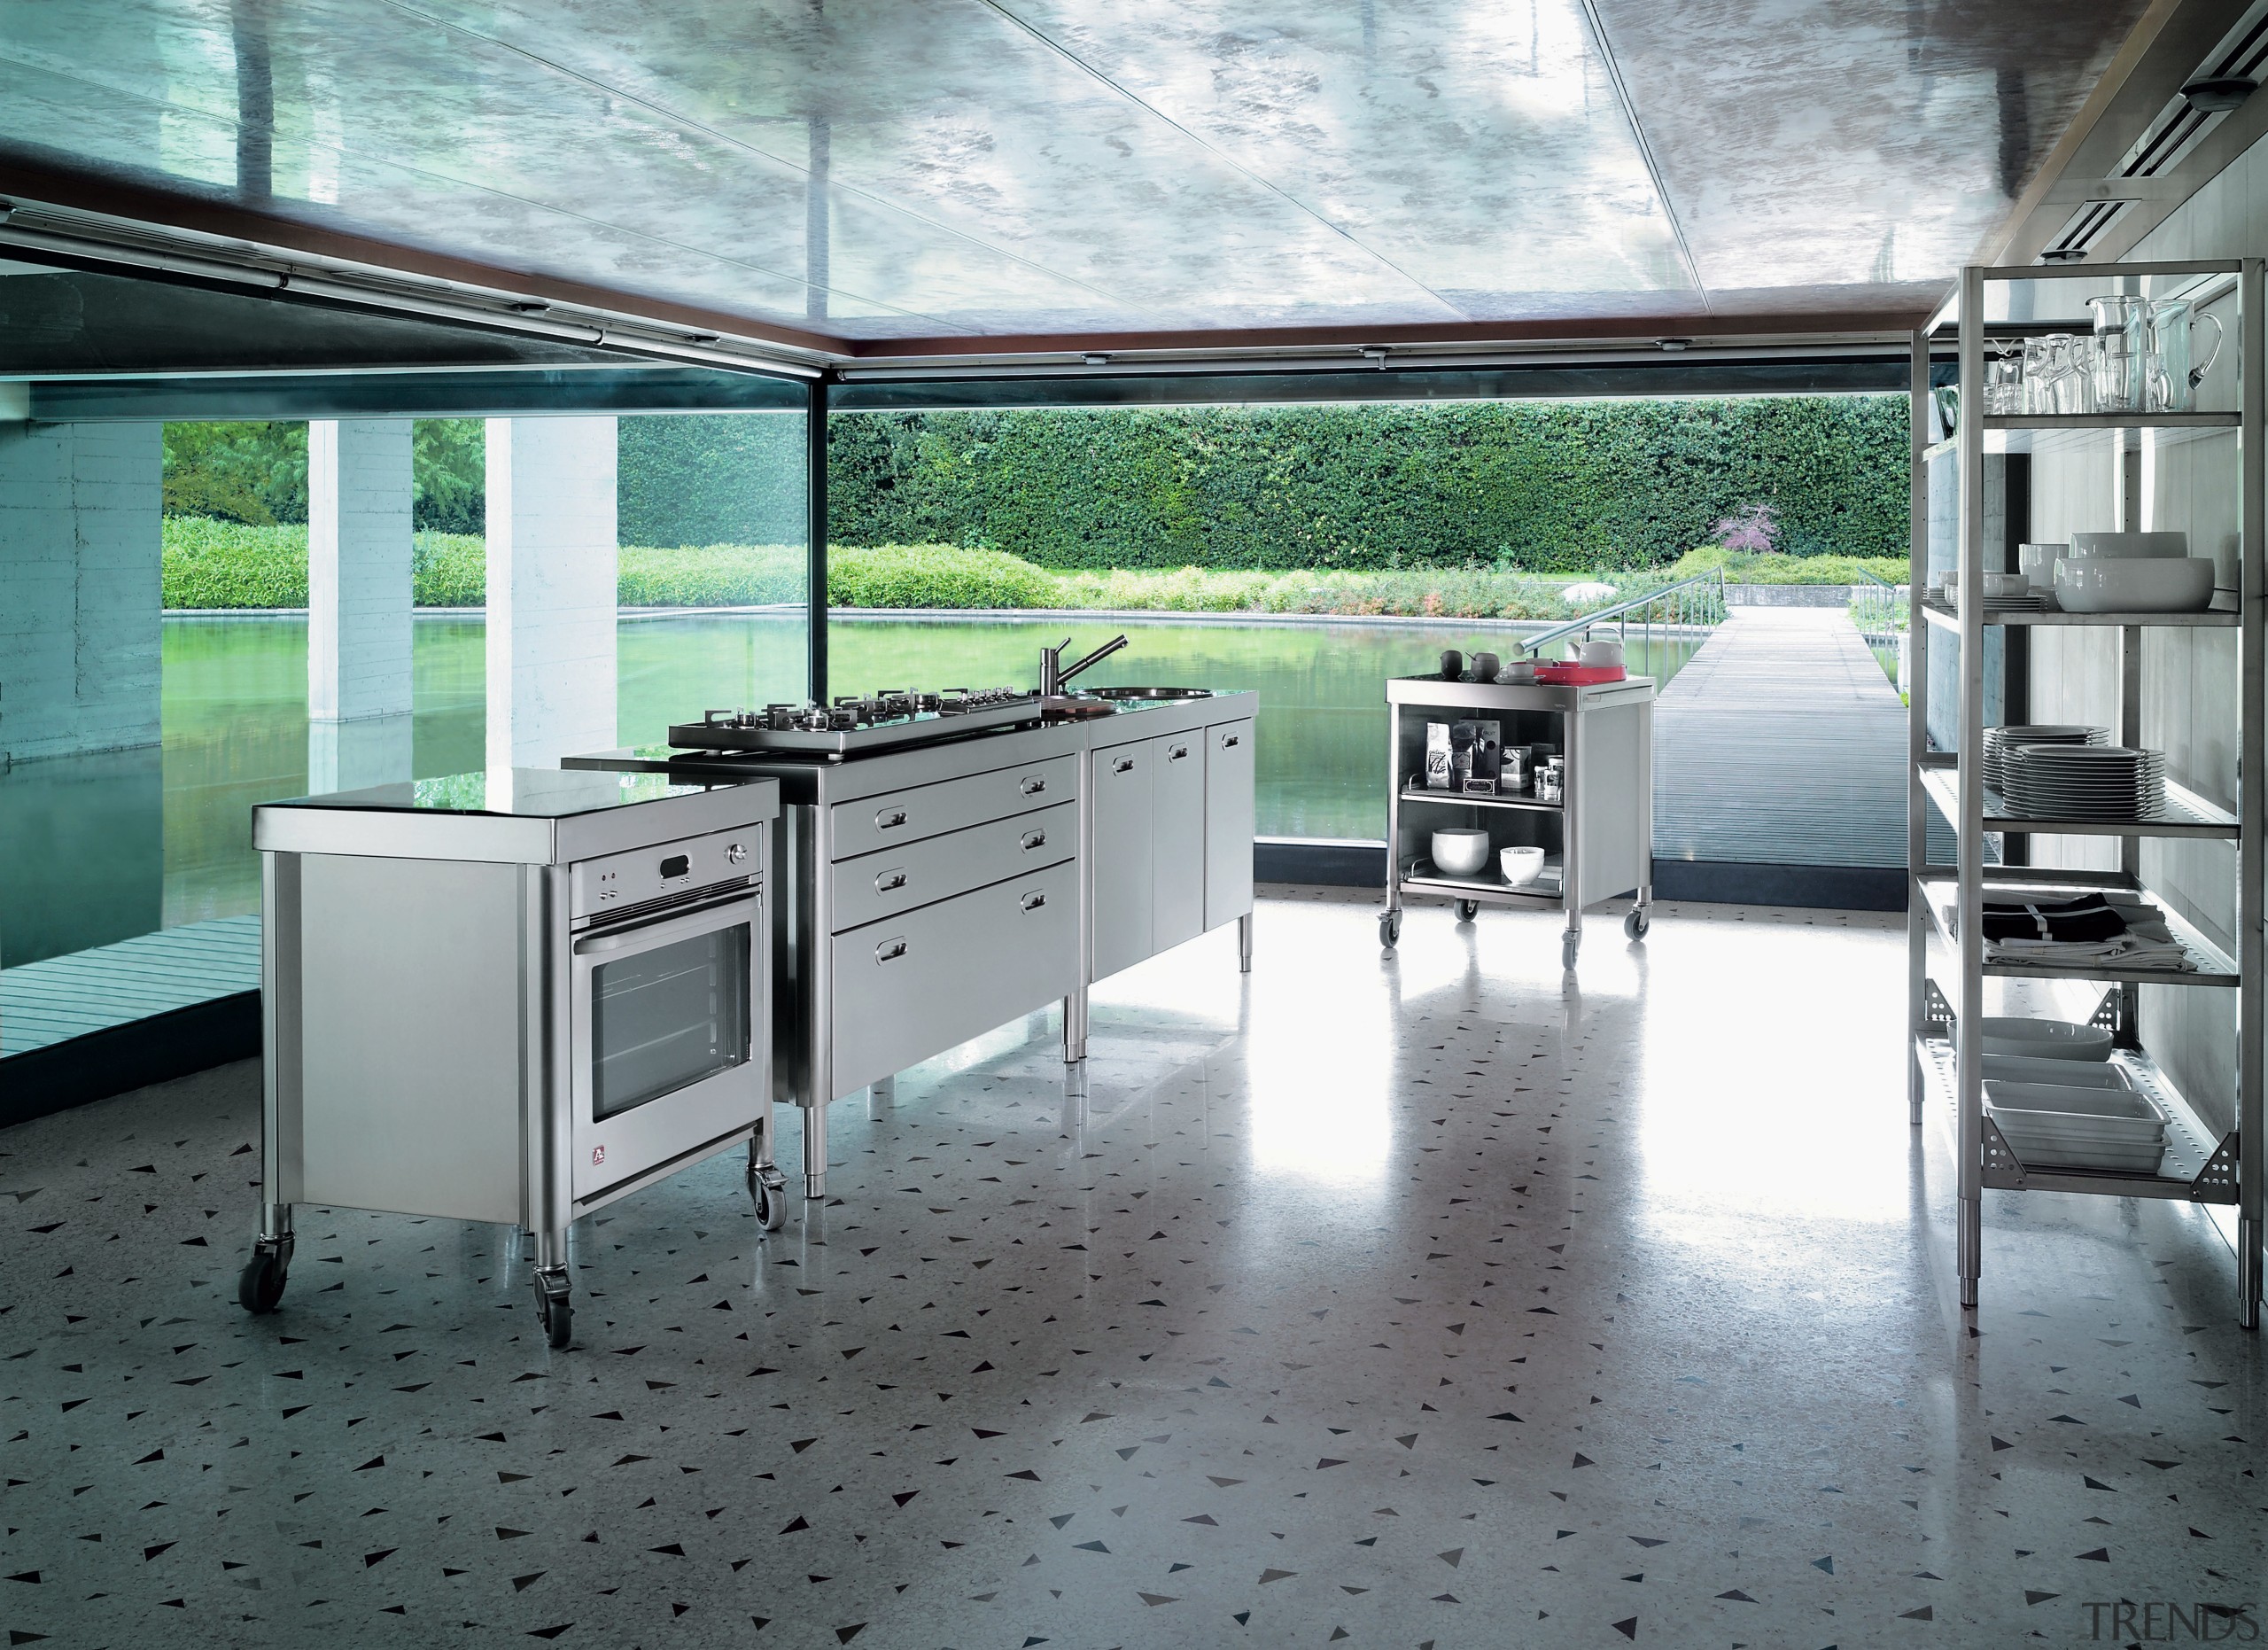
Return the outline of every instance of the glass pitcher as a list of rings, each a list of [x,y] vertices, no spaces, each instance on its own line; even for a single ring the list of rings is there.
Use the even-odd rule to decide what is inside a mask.
[[[2046,346],[2046,375],[2042,384],[2044,404],[2039,410],[2049,414],[2069,416],[2093,410],[2090,376],[2086,370],[2087,352],[2085,340],[2072,334],[2050,334],[2039,341]]]
[[[2093,412],[2123,413],[2144,410],[2148,391],[2148,327],[2151,305],[2145,298],[2104,294],[2085,300],[2093,321],[2088,351],[2088,366]]]
[[[2148,410],[2186,413],[2195,409],[2195,389],[2213,363],[2225,339],[2225,330],[2218,315],[2194,313],[2194,304],[2188,299],[2168,299],[2148,307]],[[2193,365],[2193,329],[2198,321],[2211,324],[2216,333],[2211,349],[2202,364]]]
[[[2035,336],[2023,341],[2021,369],[2022,412],[2028,416],[2053,415],[2056,410],[2054,383],[2051,376],[2054,367],[2053,339]]]

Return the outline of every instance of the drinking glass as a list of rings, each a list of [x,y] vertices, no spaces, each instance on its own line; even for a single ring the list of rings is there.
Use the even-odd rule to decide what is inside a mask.
[[[2093,319],[2088,347],[2093,410],[2108,413],[2141,411],[2146,401],[2148,301],[2141,298],[2111,294],[2092,297],[2085,300]]]

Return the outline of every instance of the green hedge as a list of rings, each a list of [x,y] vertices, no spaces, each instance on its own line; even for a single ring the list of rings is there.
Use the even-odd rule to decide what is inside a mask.
[[[1772,504],[1782,529],[1781,549],[1797,556],[1899,554],[1907,536],[1907,402],[1896,395],[1698,400],[849,415],[835,418],[830,433],[830,536],[840,542],[951,542],[1001,548],[1049,568],[1389,569],[1507,564],[1545,572],[1665,564],[1713,536],[1719,521],[1759,504]]]
[[[1854,585],[1862,582],[1862,573],[1869,573],[1894,586],[1905,582],[1910,567],[1907,556],[1858,556],[1829,555],[1805,558],[1781,554],[1744,554],[1728,551],[1720,546],[1706,545],[1688,552],[1667,571],[1675,579],[1722,568],[1728,582],[1775,585]]]
[[[1557,619],[1580,611],[1564,599],[1565,581],[1501,566],[1369,571],[1132,569],[1056,573],[1001,551],[940,545],[838,548],[829,558],[829,603],[838,608],[1051,609],[1535,619]],[[168,518],[164,525],[163,597],[168,608],[301,608],[307,601],[307,537],[303,525],[252,526],[193,518]],[[672,549],[626,546],[621,549],[618,598],[625,606],[729,606],[802,602],[808,559],[801,545],[718,545]],[[415,539],[413,600],[423,607],[478,606],[485,588],[485,541],[478,536],[420,533]],[[1668,573],[1613,574],[1616,600],[1664,584]]]

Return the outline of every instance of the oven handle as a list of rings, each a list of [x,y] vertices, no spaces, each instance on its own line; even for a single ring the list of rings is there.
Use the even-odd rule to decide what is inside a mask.
[[[584,936],[574,942],[572,951],[578,956],[598,955],[634,947],[644,948],[734,925],[734,921],[716,921],[722,913],[739,913],[741,907],[749,907],[744,915],[752,917],[761,903],[761,894],[750,891],[690,911],[602,934]]]

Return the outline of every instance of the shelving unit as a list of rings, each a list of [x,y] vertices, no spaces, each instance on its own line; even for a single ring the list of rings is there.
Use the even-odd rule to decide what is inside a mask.
[[[1635,941],[1648,931],[1651,898],[1651,727],[1656,683],[1645,676],[1585,686],[1480,683],[1427,676],[1388,680],[1388,878],[1379,936],[1387,949],[1398,944],[1403,902],[1410,897],[1449,899],[1467,920],[1483,906],[1565,911],[1561,966],[1573,969],[1580,948],[1584,906],[1635,891],[1636,900],[1624,920],[1625,933]],[[1565,802],[1548,803],[1526,796],[1474,795],[1410,782],[1424,769],[1426,721],[1498,720],[1509,744],[1550,743],[1565,756]],[[1548,861],[1537,883],[1514,887],[1491,871],[1470,878],[1447,876],[1435,869],[1426,853],[1431,830],[1452,825],[1486,825],[1495,848],[1516,844],[1545,847]]]
[[[2234,277],[2241,325],[2238,411],[2054,416],[1961,416],[1952,437],[1931,442],[1930,331],[1915,334],[1909,812],[1910,1103],[1914,1123],[1933,1115],[1945,1127],[1957,1171],[1961,1304],[1977,1305],[1984,1189],[2179,1199],[2236,1208],[2238,1320],[2257,1329],[2263,1286],[2263,820],[2264,636],[2264,533],[2268,466],[2263,439],[2268,379],[2262,334],[2264,261],[2238,261],[1965,269],[1946,319],[1958,325],[1958,384],[1981,386],[1986,331],[2000,330],[1994,313],[2052,313],[2069,284],[2155,297]],[[2062,626],[2114,628],[2120,637],[2121,693],[2117,743],[2141,743],[2143,635],[2149,630],[2235,629],[2240,702],[2231,710],[2241,783],[2235,813],[2169,781],[2163,811],[2145,821],[2063,819],[2014,814],[1984,782],[1984,638],[1989,628]],[[2217,592],[2214,609],[2195,614],[1984,611],[1985,453],[2132,452],[2139,445],[2233,441],[2240,486],[2240,589]],[[2109,988],[2093,1018],[2114,1031],[2121,1065],[2169,1117],[2167,1153],[2156,1174],[2026,1166],[1984,1110],[1981,1039],[1958,1034],[1984,1017],[1985,979],[2102,981]],[[2141,845],[2148,838],[2223,839],[2236,845],[2234,956],[2155,895],[2189,969],[1987,961],[1981,931],[1985,899],[2117,889],[2148,896]],[[2143,985],[2232,991],[2235,993],[2234,1127],[2212,1130],[2142,1047],[2139,990]],[[1957,603],[1930,599],[1928,466],[1949,459],[1958,471]],[[2123,843],[2117,870],[2085,870],[1988,862],[1993,837],[2113,837]],[[1929,648],[1940,641],[1955,650],[1960,704],[1954,751],[1933,749],[1929,730]],[[1933,813],[1953,827],[1957,864],[1930,864],[1926,845]]]

